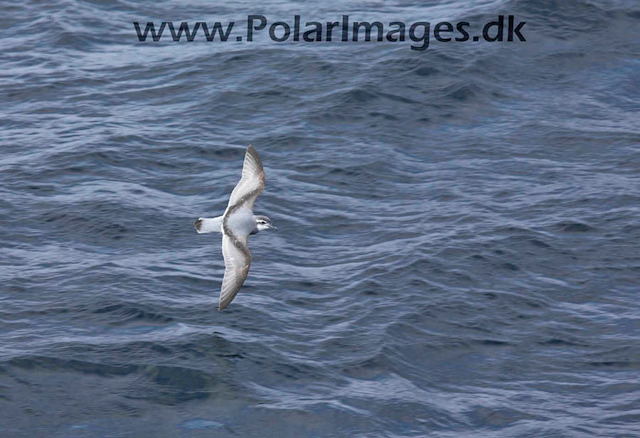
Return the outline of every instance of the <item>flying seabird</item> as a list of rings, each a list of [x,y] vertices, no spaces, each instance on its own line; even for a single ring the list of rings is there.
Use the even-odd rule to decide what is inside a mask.
[[[219,301],[219,311],[225,309],[233,300],[247,277],[252,258],[248,246],[248,236],[267,229],[277,229],[267,216],[253,214],[254,203],[265,187],[265,175],[261,160],[255,148],[250,145],[246,150],[241,179],[232,192],[228,205],[223,215],[213,218],[198,218],[195,222],[196,231],[201,234],[206,233],[218,232],[222,233],[222,251],[225,263],[225,271]]]

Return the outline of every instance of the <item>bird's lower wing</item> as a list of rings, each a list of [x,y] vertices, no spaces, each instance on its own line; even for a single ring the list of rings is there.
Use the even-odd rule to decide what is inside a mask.
[[[225,262],[225,271],[221,291],[219,303],[219,311],[223,310],[230,304],[237,294],[245,280],[248,274],[251,261],[251,256],[247,244],[247,237],[238,237],[224,233],[222,241],[222,250]]]

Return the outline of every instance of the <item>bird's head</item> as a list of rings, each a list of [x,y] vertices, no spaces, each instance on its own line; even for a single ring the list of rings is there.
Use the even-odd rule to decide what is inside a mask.
[[[254,218],[256,225],[257,230],[260,231],[271,229],[277,230],[277,228],[273,225],[272,224],[270,218],[266,216],[260,215],[255,215]]]

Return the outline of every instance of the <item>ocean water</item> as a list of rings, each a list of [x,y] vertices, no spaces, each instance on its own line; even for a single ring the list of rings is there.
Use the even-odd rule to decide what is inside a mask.
[[[0,437],[640,437],[640,48],[639,3],[613,0],[324,2],[243,1],[235,5],[210,2],[42,0],[3,4],[0,22]],[[273,42],[264,28],[252,41],[205,42],[138,41],[132,22],[235,22],[240,30],[250,14],[262,14],[270,21],[338,21],[347,13],[353,21],[469,21],[474,32],[503,13],[523,22],[526,42],[432,42],[426,51],[411,50],[411,42]],[[223,269],[219,235],[197,235],[194,218],[221,214],[240,175],[244,151],[250,143],[259,150],[266,170],[266,189],[256,204],[256,212],[269,215],[280,230],[250,237],[253,263],[244,288],[225,312],[216,311]]]

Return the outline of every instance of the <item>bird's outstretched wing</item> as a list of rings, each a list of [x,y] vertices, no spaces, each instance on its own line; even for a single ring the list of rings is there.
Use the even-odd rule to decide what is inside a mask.
[[[225,262],[225,272],[220,295],[219,310],[225,309],[234,299],[247,277],[252,258],[247,244],[248,235],[238,234],[236,229],[229,224],[233,221],[234,212],[242,208],[253,210],[254,203],[265,187],[265,175],[261,160],[254,146],[249,146],[246,151],[241,179],[231,194],[228,206],[223,216],[222,227],[223,236],[222,245],[222,250]]]
[[[230,304],[237,294],[245,280],[248,274],[250,265],[252,259],[247,244],[247,236],[236,237],[234,234],[223,234],[222,248],[225,264],[225,271],[219,301],[219,311],[223,310]]]
[[[263,166],[260,158],[255,148],[250,145],[247,149],[244,161],[241,179],[232,192],[227,209],[227,211],[238,208],[242,206],[252,209],[256,199],[261,193],[265,186],[265,176]]]

